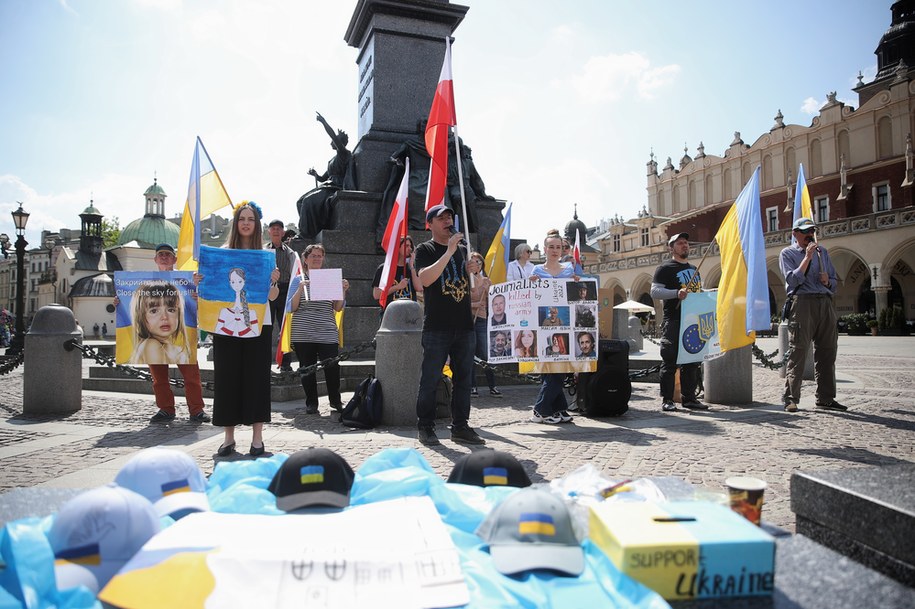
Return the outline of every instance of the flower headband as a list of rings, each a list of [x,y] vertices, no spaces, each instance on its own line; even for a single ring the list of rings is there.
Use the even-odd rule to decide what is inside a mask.
[[[253,201],[243,201],[236,210],[236,214],[240,212],[240,210],[246,206],[254,210],[257,215],[257,219],[260,220],[264,217],[260,206]]]

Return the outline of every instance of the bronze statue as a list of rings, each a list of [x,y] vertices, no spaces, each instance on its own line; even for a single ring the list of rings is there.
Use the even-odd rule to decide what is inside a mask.
[[[334,211],[337,192],[342,189],[356,190],[355,170],[352,152],[347,149],[348,135],[342,130],[334,131],[321,114],[316,112],[316,120],[321,123],[331,139],[331,146],[336,152],[335,156],[328,162],[327,171],[319,175],[314,168],[309,169],[308,174],[314,176],[319,183],[316,187],[303,195],[297,202],[297,208],[299,215],[299,233],[301,237],[313,239],[325,228],[334,228]]]

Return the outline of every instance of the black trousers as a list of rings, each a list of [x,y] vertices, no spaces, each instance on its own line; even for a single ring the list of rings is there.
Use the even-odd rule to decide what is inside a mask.
[[[331,344],[302,342],[296,342],[292,345],[301,366],[310,366],[319,360],[336,357],[339,351],[337,342]],[[333,405],[342,405],[340,390],[340,370],[338,364],[333,364],[323,368],[329,401]],[[306,407],[318,407],[318,400],[317,379],[315,374],[302,376],[301,382],[306,395]]]
[[[662,360],[660,372],[660,391],[662,400],[673,400],[676,370],[680,368],[680,378],[681,392],[684,401],[694,400],[697,394],[698,376],[699,368],[701,364],[697,362],[678,366],[676,362],[680,335],[680,324],[665,321],[662,330],[662,335],[660,353]]]
[[[213,334],[214,364],[214,384],[213,425],[225,427],[271,421],[270,363],[271,359],[270,347],[272,326],[264,325],[260,335],[253,338],[240,338]]]

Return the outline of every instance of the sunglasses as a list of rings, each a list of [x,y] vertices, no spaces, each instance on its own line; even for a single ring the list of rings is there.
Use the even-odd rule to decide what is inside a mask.
[[[817,229],[815,228],[810,228],[808,229],[796,229],[799,233],[806,234],[815,233]]]

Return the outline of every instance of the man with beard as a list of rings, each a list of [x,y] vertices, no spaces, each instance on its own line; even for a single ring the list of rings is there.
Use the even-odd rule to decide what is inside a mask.
[[[838,333],[835,307],[833,299],[837,288],[837,275],[826,249],[818,244],[815,237],[817,228],[810,218],[799,218],[792,226],[793,245],[783,249],[779,258],[780,268],[786,280],[786,291],[794,302],[788,317],[789,344],[784,397],[785,411],[796,412],[800,398],[801,384],[807,354],[812,342],[813,348],[816,385],[815,404],[817,408],[838,411],[847,411],[846,407],[835,401],[836,389],[835,366]]]

